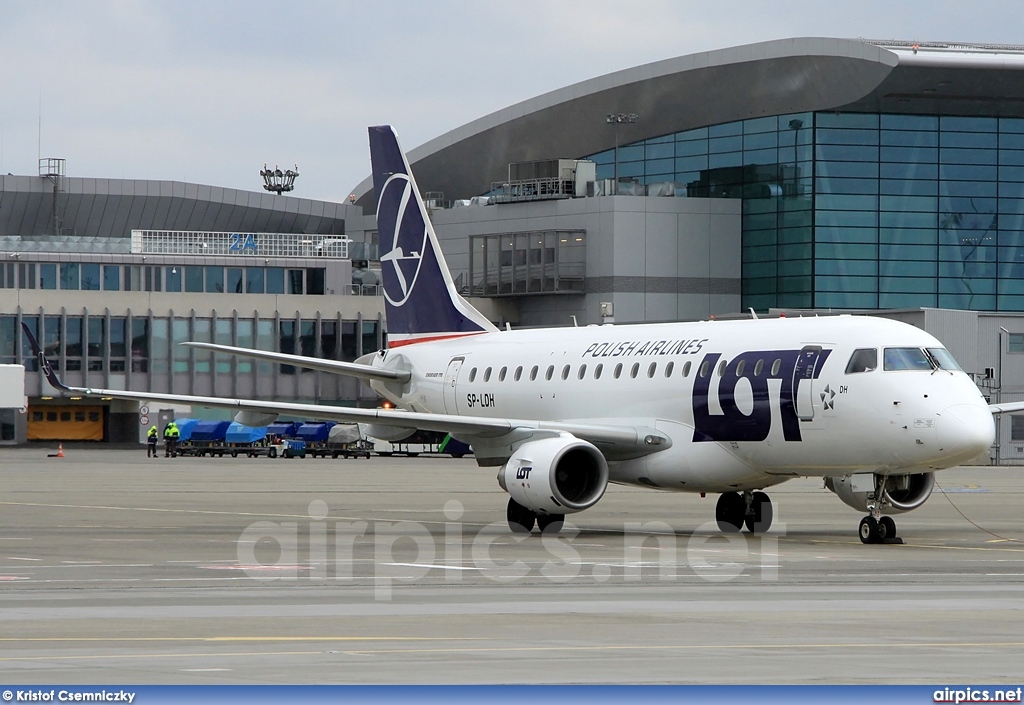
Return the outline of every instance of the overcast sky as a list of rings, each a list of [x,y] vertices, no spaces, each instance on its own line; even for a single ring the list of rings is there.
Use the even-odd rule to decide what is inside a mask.
[[[477,118],[542,93],[606,73],[690,53],[779,38],[813,36],[1024,44],[1024,0],[1002,0],[714,1],[669,0],[465,2],[350,2],[323,0],[245,1],[3,0],[0,4],[0,173],[36,174],[38,156],[66,158],[68,176],[180,180],[260,191],[263,162],[301,169],[294,196],[342,201],[369,172],[366,125],[394,124],[407,150]]]

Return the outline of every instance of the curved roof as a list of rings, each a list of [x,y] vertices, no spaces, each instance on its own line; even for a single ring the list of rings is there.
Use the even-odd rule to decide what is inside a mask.
[[[555,90],[480,118],[413,149],[408,155],[421,190],[444,192],[447,198],[463,198],[485,192],[491,182],[505,179],[510,162],[557,158],[576,158],[613,148],[615,134],[604,121],[607,113],[638,113],[639,121],[620,127],[620,144],[699,127],[757,117],[809,111],[832,110],[971,115],[1024,115],[1024,55],[1019,47],[997,47],[823,38],[797,38],[771,41],[678,57],[620,71]],[[352,190],[368,213],[375,210],[369,177]]]
[[[603,151],[614,145],[614,131],[604,122],[607,113],[638,113],[639,121],[621,128],[620,141],[625,143],[697,127],[755,117],[823,109],[855,101],[876,87],[897,64],[896,53],[856,40],[807,38],[772,41],[672,58],[604,75],[532,98],[468,123],[410,151],[409,158],[422,191],[443,191],[448,198],[463,198],[485,191],[490,182],[505,179],[509,162],[557,158],[571,158]],[[354,189],[359,204],[373,211],[372,182],[368,177]]]
[[[128,237],[132,229],[342,234],[348,206],[344,204],[172,181],[127,180],[69,177],[62,179],[62,188],[57,197],[57,213],[63,232],[80,236]],[[21,176],[0,176],[0,236],[33,236],[53,233],[53,183],[45,177]]]

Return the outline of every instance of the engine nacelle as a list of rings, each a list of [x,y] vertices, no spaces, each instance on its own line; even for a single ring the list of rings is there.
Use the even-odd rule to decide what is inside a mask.
[[[363,436],[382,441],[391,442],[399,442],[413,435],[417,430],[413,428],[407,428],[375,423],[371,424],[363,424],[359,424],[360,431]]]
[[[882,502],[881,510],[883,514],[898,514],[918,508],[929,498],[934,486],[934,473],[885,476],[874,475],[875,492],[870,492],[861,490],[855,491],[853,487],[854,483],[851,477],[830,477],[825,479],[825,486],[832,491],[847,505],[860,511],[868,512],[869,495],[881,496]]]
[[[267,426],[278,420],[278,414],[246,410],[237,412],[233,420],[240,424],[251,427],[258,427]]]
[[[519,504],[539,514],[565,514],[579,512],[592,506],[603,496],[608,484],[608,466],[604,457],[594,444],[566,435],[526,442],[517,449],[498,473],[498,483]]]

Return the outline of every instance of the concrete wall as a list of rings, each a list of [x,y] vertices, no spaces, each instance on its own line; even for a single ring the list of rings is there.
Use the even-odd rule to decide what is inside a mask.
[[[580,324],[601,322],[600,302],[612,302],[616,323],[697,319],[739,311],[740,300],[741,201],[725,199],[671,198],[614,196],[435,210],[431,217],[452,275],[469,274],[469,236],[563,229],[586,230],[586,281],[584,294],[526,295],[513,297],[519,312],[519,324],[527,326],[568,325],[574,314]]]

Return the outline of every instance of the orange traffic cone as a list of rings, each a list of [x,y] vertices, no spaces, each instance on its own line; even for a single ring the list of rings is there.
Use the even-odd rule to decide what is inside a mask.
[[[62,443],[60,443],[56,457],[61,458],[65,457],[64,456],[63,448]]]

